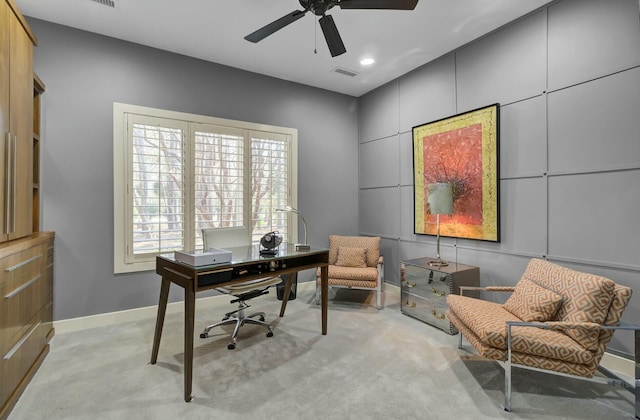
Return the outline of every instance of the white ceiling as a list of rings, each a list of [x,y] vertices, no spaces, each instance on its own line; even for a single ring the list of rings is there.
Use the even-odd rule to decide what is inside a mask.
[[[328,12],[334,19],[347,50],[345,54],[332,59],[315,15],[310,12],[297,21],[255,44],[244,40],[244,36],[281,17],[302,8],[297,0],[114,0],[115,9],[91,0],[14,0],[24,15],[201,59],[354,96],[359,96],[449,52],[552,1],[549,0],[420,0],[414,11],[380,10],[343,10],[336,6]],[[333,72],[336,66],[359,73],[354,78]],[[365,68],[358,63],[365,56],[373,57],[377,63]]]

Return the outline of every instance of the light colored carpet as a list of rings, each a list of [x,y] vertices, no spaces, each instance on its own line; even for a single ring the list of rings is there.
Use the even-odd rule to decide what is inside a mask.
[[[328,336],[321,336],[320,308],[314,304],[311,284],[299,284],[297,299],[289,302],[285,318],[277,319],[280,301],[275,300],[275,293],[254,300],[252,310],[265,310],[274,327],[274,337],[267,338],[264,330],[256,326],[243,326],[236,350],[227,350],[230,327],[213,330],[209,339],[195,338],[193,402],[183,402],[183,318],[181,313],[167,315],[157,365],[149,364],[155,318],[151,316],[139,321],[58,334],[53,339],[50,353],[10,415],[9,420],[56,419],[342,419],[595,419],[632,418],[633,395],[627,390],[516,369],[513,378],[512,414],[502,411],[504,374],[499,366],[457,349],[457,338],[400,313],[398,287],[387,286],[385,309],[380,311],[367,304],[373,294],[357,291],[339,290],[330,300]],[[214,307],[196,308],[196,333],[230,309],[229,296],[214,297]]]

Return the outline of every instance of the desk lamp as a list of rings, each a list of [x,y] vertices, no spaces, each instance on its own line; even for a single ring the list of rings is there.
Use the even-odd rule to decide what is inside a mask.
[[[427,185],[427,200],[431,214],[436,214],[437,226],[437,259],[429,262],[429,265],[437,267],[448,266],[447,262],[442,260],[440,256],[440,214],[453,214],[453,196],[452,185],[448,183],[433,183]]]
[[[276,211],[281,212],[291,212],[299,216],[303,223],[304,233],[304,243],[295,243],[295,251],[310,251],[310,246],[307,242],[307,225],[305,220],[301,212],[296,209],[288,205],[283,208],[277,208]]]

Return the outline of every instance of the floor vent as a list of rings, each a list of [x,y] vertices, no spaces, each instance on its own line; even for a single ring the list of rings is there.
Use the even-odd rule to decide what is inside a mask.
[[[337,67],[332,70],[332,71],[346,76],[353,77],[358,75],[358,73],[354,71],[347,69],[339,67]]]
[[[109,7],[114,8],[115,8],[115,2],[112,0],[91,0],[93,1]]]

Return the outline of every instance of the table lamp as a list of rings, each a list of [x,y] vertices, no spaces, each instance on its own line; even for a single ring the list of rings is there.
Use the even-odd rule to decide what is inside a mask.
[[[433,183],[427,185],[427,200],[431,214],[435,214],[437,223],[437,259],[429,262],[429,265],[437,267],[448,266],[447,262],[442,260],[440,256],[440,214],[453,214],[453,196],[452,185],[448,183]]]
[[[303,223],[304,233],[304,243],[295,243],[295,251],[309,251],[311,246],[307,244],[307,225],[305,220],[301,212],[296,209],[288,205],[283,208],[277,208],[276,211],[281,212],[291,212],[299,216]]]

